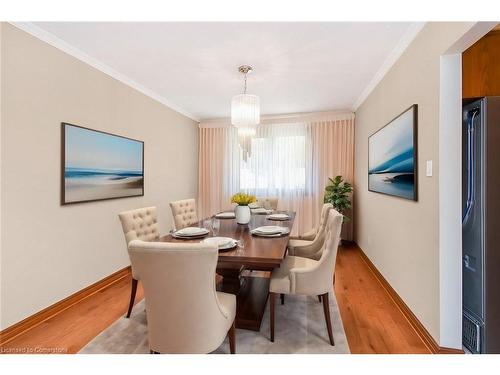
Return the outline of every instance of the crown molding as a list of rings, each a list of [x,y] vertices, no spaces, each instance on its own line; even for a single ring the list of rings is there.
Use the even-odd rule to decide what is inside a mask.
[[[318,112],[296,113],[287,114],[267,115],[261,116],[260,125],[291,124],[307,122],[341,121],[342,120],[352,120],[355,118],[355,114],[351,111],[347,110],[341,111],[326,111]],[[209,128],[232,127],[231,120],[230,118],[218,118],[216,119],[212,119],[202,120],[199,125],[200,128]]]
[[[51,33],[37,26],[30,22],[11,22],[10,24],[21,30],[62,51],[91,66],[96,69],[149,97],[175,111],[195,121],[200,121],[197,117],[174,103],[123,74],[119,72],[68,43]]]
[[[425,25],[425,22],[413,22],[400,39],[395,47],[386,58],[383,63],[370,82],[355,102],[353,106],[353,111],[356,111],[380,82],[395,63],[401,56]]]

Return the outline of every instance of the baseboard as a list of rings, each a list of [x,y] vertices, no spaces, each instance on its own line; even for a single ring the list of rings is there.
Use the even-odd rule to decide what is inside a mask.
[[[25,319],[1,331],[0,332],[0,345],[3,345],[7,343],[20,335],[34,328],[50,318],[54,317],[72,306],[93,295],[117,282],[122,279],[130,275],[131,271],[130,265],[97,282],[52,305]]]
[[[417,334],[422,340],[429,350],[434,354],[464,354],[463,350],[448,348],[439,346],[431,335],[402,299],[387,281],[357,244],[353,243],[354,248],[358,251],[361,257],[377,279],[403,314]]]

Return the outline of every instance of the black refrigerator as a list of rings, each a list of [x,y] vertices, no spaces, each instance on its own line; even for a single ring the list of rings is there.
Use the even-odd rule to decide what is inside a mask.
[[[464,105],[463,110],[462,137],[462,192],[463,214],[462,218],[463,286],[463,345],[473,353],[500,353],[500,97],[486,97]]]

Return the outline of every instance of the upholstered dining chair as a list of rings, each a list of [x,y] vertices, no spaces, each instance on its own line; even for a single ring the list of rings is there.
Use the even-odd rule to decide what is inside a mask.
[[[257,207],[261,207],[267,209],[277,210],[279,198],[275,197],[257,197],[257,201],[256,203]]]
[[[175,229],[178,230],[189,226],[198,223],[199,220],[197,214],[196,203],[195,199],[187,199],[171,202],[170,203],[171,210],[174,220]]]
[[[303,235],[298,237],[290,238],[288,245],[288,254],[290,255],[308,258],[316,260],[320,259],[323,246],[325,240],[326,224],[329,213],[333,208],[332,204],[328,203],[325,203],[322,208],[320,220],[318,227]]]
[[[335,265],[343,218],[343,216],[335,210],[331,209],[328,215],[326,226],[326,236],[321,257],[319,260],[287,255],[279,267],[274,270],[271,275],[269,299],[270,301],[270,340],[274,343],[275,317],[275,300],[276,294],[293,294],[313,296],[321,296],[330,344],[334,345],[329,307],[329,293],[332,289],[335,269]]]
[[[145,207],[120,213],[119,216],[122,226],[127,246],[133,240],[139,239],[145,241],[155,241],[159,239],[159,235],[157,219],[157,207]],[[139,274],[132,264],[132,276],[131,293],[128,310],[126,317],[129,318],[134,304],[138,281],[140,278]]]
[[[235,329],[236,299],[235,295],[215,291],[215,273],[218,257],[218,250],[216,244],[147,242],[135,240],[128,245],[130,257],[134,268],[138,270],[144,290],[150,351],[154,353],[188,353],[195,354],[212,352],[222,344],[226,336],[229,336],[230,351],[233,355],[235,351]]]

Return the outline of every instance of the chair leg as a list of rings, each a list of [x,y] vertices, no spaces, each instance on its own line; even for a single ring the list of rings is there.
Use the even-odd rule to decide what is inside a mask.
[[[282,305],[284,305],[285,301],[285,294],[280,294],[281,304]]]
[[[275,321],[275,295],[276,293],[271,292],[269,293],[270,305],[270,342],[274,342]]]
[[[235,332],[235,323],[233,320],[233,323],[231,327],[228,332],[229,342],[230,348],[230,352],[231,354],[235,354],[236,347]]]
[[[322,302],[321,295],[318,295],[318,301],[321,303]]]
[[[325,317],[330,344],[334,347],[334,341],[332,331],[332,327],[330,314],[329,307],[329,302],[328,293],[324,293],[326,294],[321,295],[323,303],[323,306]]]
[[[138,282],[138,280],[132,278],[131,290],[131,294],[130,299],[128,310],[126,317],[127,318],[129,318],[131,314],[132,308],[133,308],[136,294]]]

